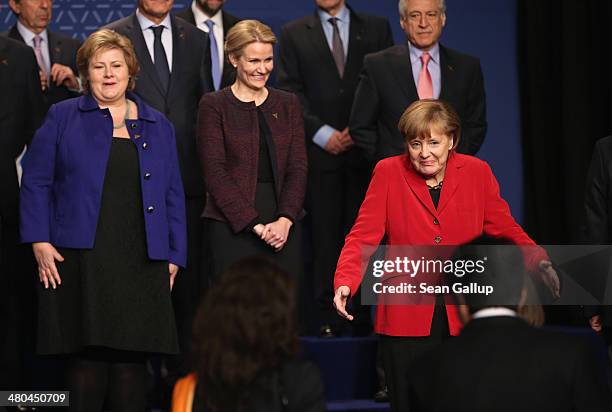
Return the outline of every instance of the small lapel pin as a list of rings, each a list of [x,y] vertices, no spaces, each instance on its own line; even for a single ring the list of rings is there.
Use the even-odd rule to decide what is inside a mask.
[[[272,113],[272,116],[276,119],[278,119],[278,113]]]
[[[2,62],[2,64],[8,66],[8,60],[6,59],[4,59],[0,62]]]

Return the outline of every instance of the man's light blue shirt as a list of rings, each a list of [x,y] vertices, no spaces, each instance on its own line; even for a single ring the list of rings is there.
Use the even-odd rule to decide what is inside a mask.
[[[169,69],[172,73],[173,42],[172,37],[172,29],[170,15],[169,13],[159,25],[153,22],[141,14],[137,8],[136,14],[138,21],[143,32],[143,34],[151,59],[154,64],[154,42],[155,36],[151,27],[160,26],[164,27],[161,38],[166,55]]]
[[[341,10],[336,15],[338,28],[344,51],[345,62],[348,54],[349,31],[350,25],[350,10],[344,5]],[[333,27],[329,20],[332,16],[328,13],[320,9],[319,8],[318,13],[330,52],[333,47]],[[313,137],[313,142],[324,149],[332,135],[336,130],[328,125],[322,125]]]
[[[428,64],[428,69],[432,80],[433,88],[433,98],[438,100],[441,89],[441,73],[440,56],[439,43],[436,43],[428,52],[431,58]],[[418,89],[418,80],[422,67],[421,56],[424,52],[413,45],[409,42],[410,57],[415,87]]]

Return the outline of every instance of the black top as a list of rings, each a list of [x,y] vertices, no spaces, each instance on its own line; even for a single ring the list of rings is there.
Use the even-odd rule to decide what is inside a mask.
[[[429,187],[428,187],[430,195],[432,199],[435,208],[437,209],[440,197],[441,189],[441,185],[440,185],[435,188]]]
[[[271,157],[271,150],[273,150],[271,133],[261,109],[258,106],[257,110],[259,126],[259,151],[258,174],[258,183],[274,183],[274,176]]]

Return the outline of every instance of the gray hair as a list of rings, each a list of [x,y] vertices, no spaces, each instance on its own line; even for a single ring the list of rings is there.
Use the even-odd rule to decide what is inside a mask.
[[[400,17],[404,17],[406,12],[406,8],[405,4],[406,0],[399,0],[398,5],[399,13]],[[437,0],[438,2],[439,9],[443,15],[446,11],[446,7],[445,0]]]

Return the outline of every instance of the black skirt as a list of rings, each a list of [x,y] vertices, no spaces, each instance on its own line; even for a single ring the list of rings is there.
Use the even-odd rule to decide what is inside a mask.
[[[43,354],[55,354],[74,353],[86,347],[93,346],[124,350],[174,354],[179,352],[169,285],[168,261],[153,261],[148,258],[140,181],[140,173],[137,149],[129,139],[113,138],[103,189],[100,212],[93,249],[57,249],[65,260],[57,265],[63,283],[55,290],[39,286],[38,353]]]
[[[264,256],[269,258],[290,274],[299,282],[302,270],[301,245],[301,229],[300,222],[296,221],[290,229],[288,239],[281,251],[277,252],[254,234],[249,232],[234,233],[227,222],[222,222],[207,218],[207,233],[213,268],[216,278],[232,263],[242,258],[252,256]],[[259,218],[257,222],[265,224],[278,220],[274,184],[270,182],[258,182],[256,191],[255,207],[259,214]]]

